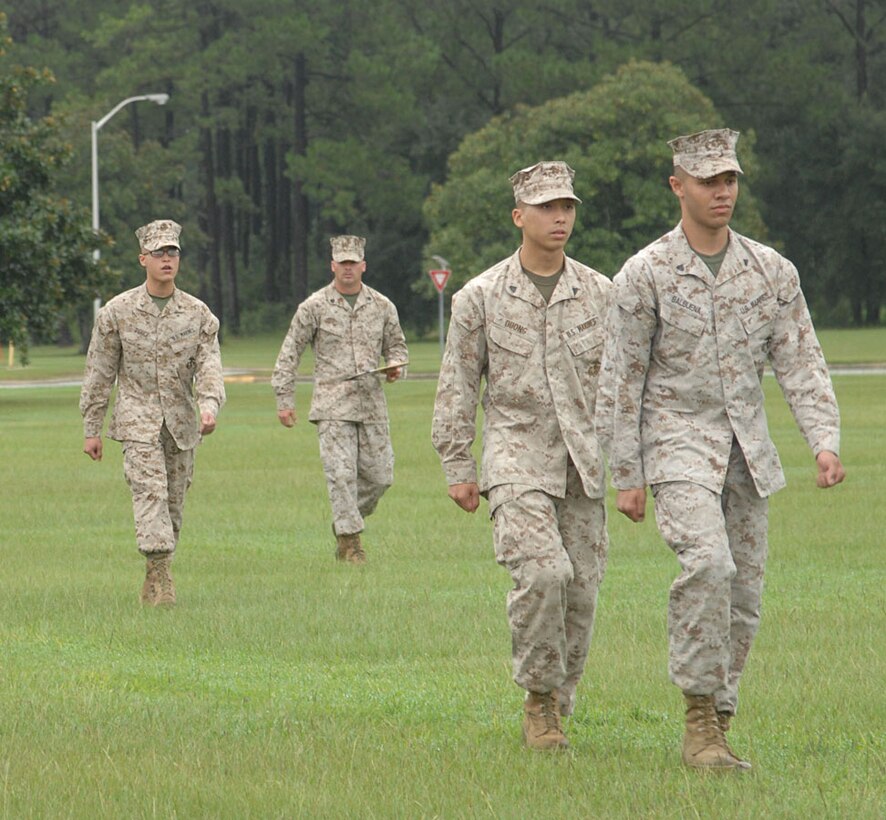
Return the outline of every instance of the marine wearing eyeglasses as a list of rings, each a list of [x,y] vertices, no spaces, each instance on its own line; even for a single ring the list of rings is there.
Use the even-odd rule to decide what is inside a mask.
[[[139,262],[145,270],[146,282],[111,299],[98,314],[89,349],[80,403],[84,424],[84,452],[96,461],[102,460],[102,428],[113,383],[119,385],[107,436],[122,443],[125,477],[131,489],[138,550],[147,558],[146,578],[141,593],[141,602],[151,605],[174,605],[177,596],[169,567],[181,532],[184,497],[192,479],[196,444],[215,429],[218,412],[225,400],[218,336],[219,322],[204,303],[175,286],[181,260],[180,225],[171,220],[156,220],[138,229]]]

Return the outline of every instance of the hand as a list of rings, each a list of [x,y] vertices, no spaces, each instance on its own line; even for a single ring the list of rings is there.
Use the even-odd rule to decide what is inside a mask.
[[[616,509],[637,524],[645,519],[646,497],[646,487],[634,489],[618,490],[616,498]]]
[[[448,489],[448,495],[457,505],[467,512],[472,513],[476,511],[479,506],[479,488],[477,483],[463,483],[450,485]]]
[[[402,368],[397,366],[396,368],[390,369],[386,371],[386,382],[390,383],[395,381],[401,376]]]
[[[200,433],[205,436],[210,434],[216,429],[216,417],[208,412],[203,412],[201,415],[201,422]]]
[[[277,416],[281,424],[287,428],[291,428],[295,426],[297,419],[296,413],[294,409],[289,409],[285,410],[278,410]]]
[[[90,456],[93,461],[100,461],[102,458],[102,448],[103,450],[102,440],[100,436],[96,437],[86,437],[84,443],[83,452]]]
[[[845,471],[838,456],[834,453],[830,451],[822,451],[817,455],[816,460],[818,468],[817,483],[817,487],[826,489],[841,483],[845,477]]]

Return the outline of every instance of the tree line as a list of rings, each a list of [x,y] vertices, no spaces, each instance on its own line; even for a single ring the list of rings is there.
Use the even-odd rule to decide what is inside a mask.
[[[87,207],[90,200],[90,125],[127,96],[168,93],[165,107],[142,102],[127,106],[98,134],[102,245],[102,298],[141,280],[132,230],[147,220],[166,215],[184,224],[184,286],[206,300],[231,334],[279,328],[306,294],[328,279],[329,236],[346,231],[367,236],[367,280],[396,301],[405,324],[419,333],[434,323],[435,295],[426,273],[436,255],[457,259],[456,280],[480,271],[479,259],[446,246],[446,221],[462,219],[476,249],[508,223],[506,196],[491,203],[485,183],[458,196],[440,197],[440,188],[459,185],[459,152],[497,123],[598,88],[630,63],[680,71],[690,90],[710,100],[712,120],[744,132],[741,145],[753,150],[752,212],[772,241],[797,263],[818,322],[861,325],[880,323],[886,287],[886,156],[881,146],[886,120],[886,0],[509,0],[237,0],[159,0],[152,2],[21,0],[8,12],[9,63],[50,69],[56,80],[28,90],[27,111],[35,120],[51,116],[74,157],[51,182],[56,196]],[[622,168],[649,141],[694,120],[695,102],[678,92],[657,98],[653,92],[642,101],[656,127],[598,144],[597,159]],[[649,242],[673,223],[677,211],[651,207],[640,185],[621,223],[637,228],[610,242],[601,262],[596,260],[591,224],[581,259],[611,276],[629,253],[629,244]],[[494,166],[510,173],[528,162],[499,153]],[[665,184],[666,168],[650,164],[648,184]],[[519,154],[519,133],[501,148]],[[606,122],[590,117],[586,127],[606,129]],[[622,83],[626,98],[637,89]],[[557,115],[569,122],[568,106]]]

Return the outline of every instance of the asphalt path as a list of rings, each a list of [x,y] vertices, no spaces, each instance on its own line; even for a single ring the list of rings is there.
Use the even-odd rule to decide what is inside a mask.
[[[60,378],[37,380],[13,381],[0,379],[0,389],[16,389],[48,387],[78,387],[82,385],[82,378]],[[831,375],[843,376],[848,375],[857,376],[886,375],[886,363],[877,364],[836,365],[829,368]],[[270,373],[266,371],[259,371],[224,369],[225,383],[266,383],[270,381]],[[432,380],[437,378],[437,372],[408,372],[404,378],[408,380]],[[303,383],[311,383],[312,376],[298,376],[297,381]],[[764,375],[771,376],[771,371],[767,370]]]

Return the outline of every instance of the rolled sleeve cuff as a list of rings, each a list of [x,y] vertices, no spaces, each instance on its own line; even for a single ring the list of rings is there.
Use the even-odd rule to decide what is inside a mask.
[[[277,395],[276,397],[277,411],[291,410],[295,410],[295,404],[294,395],[290,394],[291,395]]]
[[[832,435],[822,439],[812,448],[814,456],[817,457],[821,452],[830,451],[839,457],[840,439],[839,435]]]
[[[218,402],[213,400],[208,400],[200,404],[200,412],[201,414],[209,412],[214,418],[218,417],[220,406]]]
[[[476,464],[472,461],[464,461],[460,462],[453,462],[442,465],[448,485],[473,483],[477,483],[477,473]]]
[[[641,467],[633,467],[623,466],[621,467],[610,467],[611,473],[611,482],[613,487],[618,490],[627,490],[643,488],[646,486],[645,476]]]

